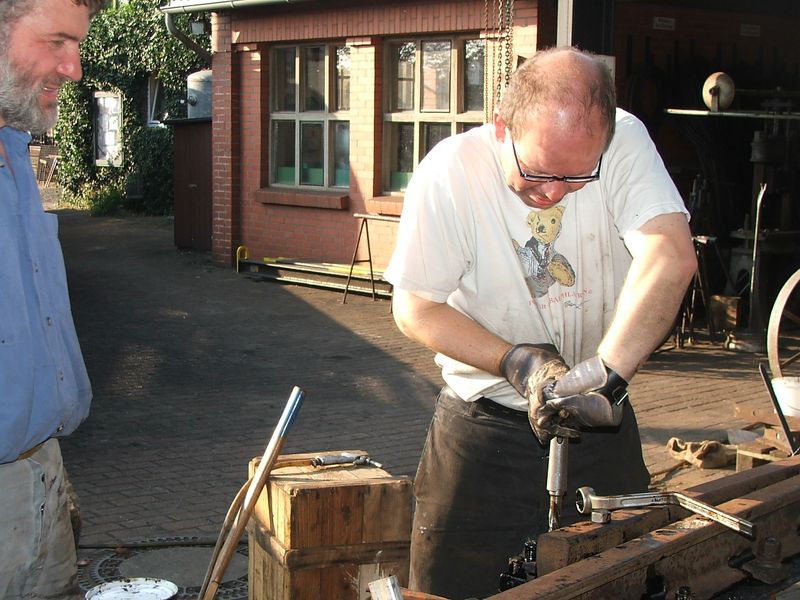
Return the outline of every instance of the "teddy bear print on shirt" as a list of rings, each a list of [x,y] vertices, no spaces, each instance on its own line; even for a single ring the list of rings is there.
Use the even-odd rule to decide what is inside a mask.
[[[523,266],[526,276],[526,282],[532,294],[536,298],[544,296],[551,285],[556,282],[568,287],[575,284],[575,272],[566,258],[555,250],[554,244],[561,231],[561,219],[564,211],[564,207],[556,206],[544,210],[530,212],[526,220],[531,232],[532,236],[522,247],[516,240],[512,240],[516,252]]]

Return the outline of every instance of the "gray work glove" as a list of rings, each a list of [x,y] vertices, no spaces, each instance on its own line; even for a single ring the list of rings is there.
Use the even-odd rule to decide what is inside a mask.
[[[628,382],[618,374],[603,363],[598,355],[576,365],[556,381],[554,386],[543,389],[546,400],[544,405],[537,413],[537,417],[541,422],[540,427],[548,428],[547,422],[556,421],[563,427],[573,428],[582,427],[603,427],[618,426],[622,420],[624,404],[628,397],[627,388]]]
[[[560,426],[560,419],[551,412],[546,413],[546,419],[539,419],[539,412],[545,408],[548,398],[545,392],[545,388],[552,388],[557,379],[568,372],[568,368],[554,346],[547,344],[516,344],[503,357],[500,364],[500,371],[518,393],[528,400],[529,406],[528,413],[529,421],[537,438],[544,446],[552,436],[566,435],[573,438],[578,432],[571,433]]]

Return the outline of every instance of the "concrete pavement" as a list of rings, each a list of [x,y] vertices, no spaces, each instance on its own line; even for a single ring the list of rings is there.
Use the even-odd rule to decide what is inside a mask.
[[[172,221],[165,218],[91,218],[82,212],[60,211],[61,237],[67,264],[73,310],[94,391],[91,415],[78,431],[62,442],[65,461],[82,506],[82,586],[87,587],[126,573],[111,549],[126,545],[135,555],[137,546],[154,541],[161,546],[193,544],[215,539],[231,500],[246,478],[249,458],[261,455],[294,385],[303,388],[308,396],[288,437],[283,452],[308,452],[354,448],[366,450],[392,474],[413,476],[440,380],[430,352],[403,337],[393,325],[388,302],[351,294],[343,306],[340,293],[262,281],[211,265],[209,256],[176,250],[172,242]],[[768,409],[769,401],[757,372],[758,355],[726,351],[718,344],[702,342],[694,346],[657,353],[633,381],[631,395],[639,417],[647,463],[659,486],[678,489],[727,472],[684,469],[662,475],[677,462],[668,455],[664,444],[673,435],[688,441],[724,438],[726,430],[744,425],[733,418],[735,404],[756,402]],[[185,567],[178,576],[197,580]]]

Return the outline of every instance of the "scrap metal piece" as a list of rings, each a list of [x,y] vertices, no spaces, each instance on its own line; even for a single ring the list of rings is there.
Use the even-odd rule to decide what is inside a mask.
[[[655,506],[678,505],[697,514],[721,524],[751,539],[755,539],[755,525],[751,522],[719,510],[713,506],[677,492],[649,492],[633,494],[610,496],[597,496],[591,487],[584,486],[577,490],[576,508],[580,514],[591,514],[593,522],[606,522],[604,512],[621,509],[641,508]],[[600,520],[596,520],[595,513],[597,512]]]

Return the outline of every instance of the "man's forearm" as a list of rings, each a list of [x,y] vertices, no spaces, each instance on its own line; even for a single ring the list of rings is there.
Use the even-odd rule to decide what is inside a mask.
[[[512,345],[493,334],[476,322],[447,304],[428,301],[402,290],[394,289],[393,314],[399,329],[407,336],[437,352],[495,375],[500,375],[500,360]]]
[[[623,286],[612,323],[598,349],[598,353],[606,364],[629,381],[637,370],[665,338],[673,324],[688,285],[696,269],[696,258],[687,223],[681,214],[658,216],[629,242],[634,259]]]

